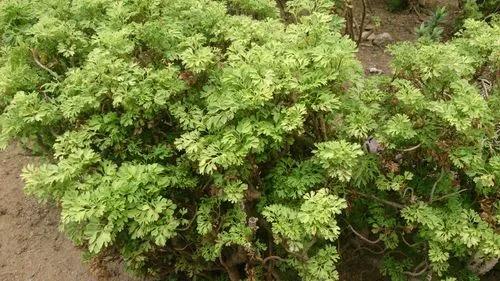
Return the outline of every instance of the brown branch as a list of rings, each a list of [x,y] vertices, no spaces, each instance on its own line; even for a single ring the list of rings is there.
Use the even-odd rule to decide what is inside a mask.
[[[419,144],[409,148],[403,149],[398,150],[404,152],[409,152],[417,149],[423,144],[421,143],[419,143]]]
[[[356,231],[349,223],[348,226],[353,233],[361,239],[366,242],[370,244],[375,244],[379,243],[382,239],[380,237],[376,240],[371,240],[365,237],[361,234]]]
[[[405,271],[404,274],[414,277],[416,277],[420,276],[425,273],[428,269],[429,267],[425,260],[415,268],[415,270],[419,270],[417,269],[425,265],[426,266],[419,271],[417,272],[411,272]]]
[[[278,256],[269,256],[265,258],[261,261],[264,266],[267,262],[272,261],[282,261],[282,262],[286,261],[286,260]]]
[[[363,6],[362,12],[362,16],[361,23],[359,27],[359,33],[357,41],[357,45],[358,47],[360,43],[362,38],[363,28],[364,30],[364,25],[366,14],[366,0],[362,0],[362,8]]]
[[[194,243],[189,243],[187,244],[183,247],[182,248],[178,248],[172,247],[173,249],[179,252],[183,251],[188,247]]]
[[[422,243],[424,242],[419,242],[412,244],[411,244],[408,242],[407,241],[404,236],[405,235],[401,235],[402,240],[404,243],[405,244],[409,247],[414,247]]]
[[[387,250],[388,249],[384,248],[383,249],[379,251],[375,251],[367,247],[360,247],[354,251],[353,254],[361,250],[366,250],[370,252],[371,253],[379,255],[384,254]]]
[[[354,29],[353,24],[354,26],[353,19],[354,21],[353,12],[353,8],[352,4],[350,0],[346,0],[345,3],[346,8],[345,12],[346,28],[346,33],[353,41],[354,39]]]

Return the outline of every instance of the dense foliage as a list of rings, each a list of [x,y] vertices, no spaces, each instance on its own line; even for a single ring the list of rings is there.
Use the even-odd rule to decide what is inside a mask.
[[[458,37],[444,44],[429,40],[392,46],[394,76],[365,77],[355,55],[355,43],[341,35],[343,21],[332,13],[332,0],[298,0],[274,2],[270,0],[35,0],[3,0],[0,5],[0,120],[2,148],[15,139],[48,156],[44,164],[26,167],[23,173],[27,192],[45,200],[54,200],[62,205],[61,227],[76,244],[86,247],[90,256],[121,255],[129,269],[139,273],[179,280],[199,278],[205,280],[338,280],[336,265],[356,251],[383,252],[382,273],[394,280],[431,277],[435,280],[477,280],[476,275],[488,271],[500,256],[500,201],[500,91],[496,80],[500,66],[500,25],[494,19],[487,23],[468,19]]]
[[[459,5],[462,9],[464,16],[470,18],[478,19],[483,18],[487,20],[497,14],[500,10],[500,2],[495,0],[460,0]]]

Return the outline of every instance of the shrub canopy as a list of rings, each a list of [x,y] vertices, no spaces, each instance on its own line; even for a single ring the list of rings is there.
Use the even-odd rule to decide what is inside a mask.
[[[54,200],[62,206],[61,227],[75,244],[85,246],[90,256],[120,255],[133,272],[173,278],[274,280],[339,280],[335,265],[353,252],[369,248],[384,251],[382,273],[394,280],[404,280],[417,269],[445,280],[464,280],[481,271],[483,265],[464,267],[469,262],[489,263],[500,256],[500,236],[496,232],[500,218],[499,188],[500,184],[500,91],[495,76],[500,66],[500,24],[468,20],[458,37],[446,43],[403,43],[392,47],[394,76],[365,77],[355,55],[355,43],[341,35],[343,21],[332,13],[332,1],[291,0],[284,6],[269,0],[78,0],[7,0],[0,2],[0,141],[4,148],[10,140],[22,141],[47,156],[45,164],[26,167],[23,173],[27,192],[45,200]]]

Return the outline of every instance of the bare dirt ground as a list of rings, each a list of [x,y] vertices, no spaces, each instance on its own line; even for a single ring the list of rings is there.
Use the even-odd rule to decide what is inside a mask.
[[[0,281],[7,281],[128,281],[132,281],[114,263],[106,270],[83,262],[81,256],[82,251],[74,247],[70,241],[58,230],[59,212],[58,207],[48,204],[40,204],[34,199],[27,196],[23,193],[23,182],[19,175],[23,167],[28,163],[36,162],[36,158],[25,155],[19,147],[11,146],[7,150],[0,152]]]
[[[394,42],[411,41],[415,41],[417,37],[415,30],[424,21],[430,17],[431,12],[438,7],[445,6],[448,13],[446,20],[443,26],[445,39],[453,34],[455,20],[457,16],[458,5],[458,1],[454,0],[426,0],[427,4],[426,7],[421,7],[418,15],[414,12],[408,9],[391,13],[387,8],[386,0],[365,0],[367,4],[365,22],[364,26],[371,25],[375,27],[374,32],[377,33],[387,32],[393,37]],[[366,70],[373,67],[381,70],[386,74],[390,74],[391,70],[390,66],[391,56],[387,49],[372,44],[366,41],[361,41],[357,55],[358,59],[361,61]],[[362,6],[362,0],[355,0],[354,11],[353,10],[356,23],[361,24]],[[358,34],[355,34],[357,39]]]
[[[97,280],[81,262],[80,251],[73,246],[57,229],[58,221],[58,210],[54,206],[42,205],[32,198],[27,197],[22,191],[23,183],[19,175],[22,168],[25,164],[34,161],[33,157],[25,156],[19,148],[11,147],[0,153],[0,280],[9,281],[43,281],[47,280],[60,281],[76,280],[89,281]]]

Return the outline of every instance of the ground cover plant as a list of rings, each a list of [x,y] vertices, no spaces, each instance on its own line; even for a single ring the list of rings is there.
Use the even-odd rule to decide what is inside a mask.
[[[23,173],[27,192],[43,200],[56,201],[61,207],[61,228],[76,245],[87,248],[87,257],[120,256],[132,272],[170,280],[338,280],[337,265],[355,251],[378,251],[381,256],[381,272],[392,280],[476,280],[496,264],[500,255],[499,217],[500,155],[500,95],[497,81],[500,64],[500,25],[494,16],[485,21],[465,20],[463,28],[452,40],[442,43],[430,40],[392,45],[394,76],[365,76],[354,54],[356,44],[345,36],[343,19],[335,14],[335,3],[327,0],[260,1],[240,0],[79,0],[8,0],[0,2],[0,141],[3,148],[11,141],[18,141],[47,157],[44,164],[27,166]]]

